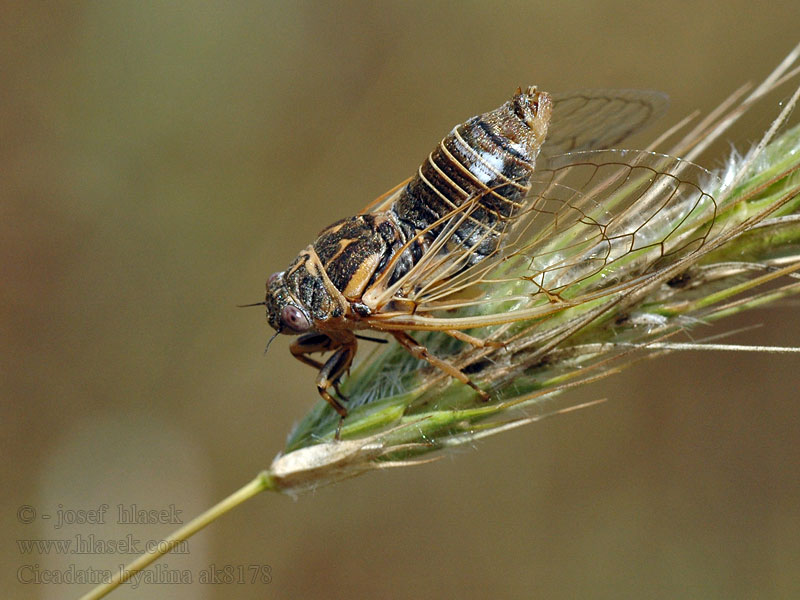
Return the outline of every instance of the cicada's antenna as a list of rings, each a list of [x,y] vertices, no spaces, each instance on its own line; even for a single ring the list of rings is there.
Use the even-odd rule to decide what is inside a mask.
[[[261,302],[244,305],[237,305],[237,307],[242,308],[248,307],[263,306],[267,305],[265,300]],[[281,332],[279,329],[269,340],[266,347],[264,351],[265,356],[272,342]]]
[[[265,356],[273,340],[280,334],[280,330],[278,330],[271,337],[268,341],[268,342],[264,351]]]

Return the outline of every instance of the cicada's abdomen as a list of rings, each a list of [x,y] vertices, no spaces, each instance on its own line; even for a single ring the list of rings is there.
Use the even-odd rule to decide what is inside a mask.
[[[452,214],[457,219],[463,219],[448,240],[445,252],[458,245],[471,251],[470,264],[475,264],[496,249],[503,221],[515,214],[526,194],[539,149],[544,141],[551,112],[551,100],[548,94],[531,87],[517,93],[513,98],[497,109],[475,117],[456,127],[441,142],[419,169],[417,174],[399,195],[391,209],[409,241],[430,226],[431,230],[417,239],[418,243],[427,246],[446,226],[446,216]],[[454,213],[468,199],[471,205]],[[393,280],[404,274],[396,271]]]

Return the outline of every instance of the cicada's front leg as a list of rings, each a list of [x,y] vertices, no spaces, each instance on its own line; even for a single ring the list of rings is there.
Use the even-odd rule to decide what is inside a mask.
[[[294,357],[302,362],[319,370],[323,368],[324,364],[305,355],[317,352],[326,352],[336,348],[332,339],[327,335],[316,333],[310,333],[299,336],[291,345],[290,350]]]
[[[344,397],[338,389],[338,380],[349,368],[355,355],[357,345],[354,338],[353,343],[338,344],[327,335],[318,333],[310,333],[299,337],[292,343],[290,348],[293,355],[302,362],[318,369],[317,386],[320,394],[336,411],[343,418],[347,416],[347,409],[335,398],[328,392],[328,388],[334,387],[339,395]],[[335,350],[335,352],[324,364],[307,356],[311,353]]]
[[[450,363],[435,356],[428,351],[429,350],[417,342],[409,335],[402,331],[391,331],[392,334],[407,351],[417,358],[426,360],[427,362],[472,388],[479,393],[484,401],[489,399],[489,394],[474,384],[467,375]]]

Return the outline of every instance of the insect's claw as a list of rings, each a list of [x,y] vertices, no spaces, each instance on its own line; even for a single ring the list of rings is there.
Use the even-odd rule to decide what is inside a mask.
[[[549,302],[554,304],[563,303],[564,299],[556,292],[552,292],[542,287],[541,290],[546,296]]]
[[[458,330],[446,330],[445,333],[456,339],[469,344],[476,348],[494,347],[497,348],[505,346],[503,342],[490,341],[467,334],[465,332]]]
[[[342,400],[347,401],[350,399],[340,391],[338,380],[333,385],[334,388],[337,394]],[[348,374],[349,376],[349,371]]]

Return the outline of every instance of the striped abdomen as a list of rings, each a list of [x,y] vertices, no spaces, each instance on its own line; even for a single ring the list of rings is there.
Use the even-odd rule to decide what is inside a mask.
[[[431,230],[417,238],[419,244],[426,248],[445,227],[448,214],[462,220],[442,251],[458,246],[472,250],[470,264],[475,264],[495,250],[504,220],[514,215],[527,191],[537,155],[546,135],[551,112],[550,95],[531,87],[515,96],[496,110],[474,117],[453,129],[429,156],[416,175],[399,195],[391,208],[406,238],[411,240],[427,227]],[[474,199],[460,211],[455,210],[470,199]]]

